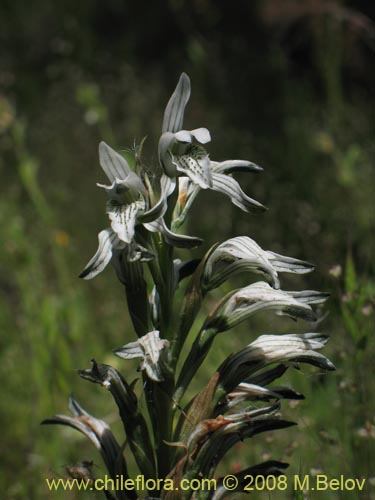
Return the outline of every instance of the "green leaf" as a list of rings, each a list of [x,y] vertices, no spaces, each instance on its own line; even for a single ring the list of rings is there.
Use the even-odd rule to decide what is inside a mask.
[[[205,477],[212,477],[216,469],[228,451],[239,442],[252,437],[260,433],[287,428],[296,424],[295,423],[280,419],[277,415],[281,405],[277,404],[239,413],[240,414],[227,416],[233,420],[232,422],[220,427],[215,431],[211,435],[201,446],[194,461],[194,467],[197,473]]]
[[[348,253],[346,261],[345,274],[345,291],[348,292],[352,293],[356,292],[358,285],[357,281],[357,277],[354,262],[351,253]]]
[[[201,286],[202,278],[202,274],[205,268],[207,260],[217,246],[215,243],[209,250],[199,264],[193,274],[185,291],[184,298],[181,307],[179,326],[172,347],[172,357],[176,363],[187,336],[192,326],[203,301],[204,293],[205,293]]]
[[[358,337],[359,333],[359,329],[357,323],[355,319],[355,316],[348,305],[347,304],[343,304],[341,309],[345,327],[350,335],[355,342]]]
[[[146,423],[138,408],[138,403],[136,395],[119,372],[110,366],[102,364],[97,364],[93,359],[91,369],[79,370],[80,377],[101,385],[110,391],[118,407],[126,435],[131,449],[137,464],[142,474],[147,478],[152,478],[156,477],[156,468],[153,451]]]
[[[69,402],[69,407],[74,416],[60,415],[56,415],[49,419],[44,420],[41,424],[62,424],[73,428],[87,436],[94,445],[100,452],[110,475],[114,480],[121,474],[125,480],[128,476],[126,464],[122,452],[121,448],[112,433],[107,423],[92,416],[81,407],[75,398],[71,396]],[[118,491],[118,499],[136,499],[135,492],[129,491]]]

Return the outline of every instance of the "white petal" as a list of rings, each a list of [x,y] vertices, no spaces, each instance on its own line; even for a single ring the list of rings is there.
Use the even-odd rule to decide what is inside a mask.
[[[111,183],[118,179],[124,179],[131,171],[131,170],[126,160],[119,154],[104,142],[102,141],[99,145],[99,154],[100,164],[107,176]]]
[[[121,242],[113,230],[108,228],[108,229],[101,231],[98,236],[99,242],[99,246],[97,251],[93,258],[89,262],[85,268],[82,272],[79,277],[86,279],[91,279],[101,272],[108,264],[112,257],[112,249],[121,247]]]
[[[133,239],[135,231],[135,228],[137,221],[138,214],[144,210],[144,203],[142,200],[127,204],[119,204],[116,202],[110,200],[107,205],[107,213],[111,221],[111,227],[121,241],[130,244]]]
[[[294,319],[301,318],[308,321],[312,321],[316,320],[316,314],[310,306],[310,304],[319,304],[323,302],[327,299],[328,295],[320,292],[311,291],[297,292],[288,292],[271,288],[269,284],[265,282],[257,282],[238,290],[233,293],[219,305],[215,315],[211,316],[206,328],[214,327],[220,331],[224,331],[230,329],[259,311],[270,310],[274,311],[276,314],[288,316]]]
[[[247,237],[237,237],[228,240],[218,246],[212,253],[207,260],[202,278],[202,284],[206,290],[210,290],[219,286],[229,278],[234,275],[245,272],[251,272],[264,275],[268,281],[272,283],[275,288],[279,288],[279,281],[275,270],[267,258],[267,253],[254,241]]]
[[[256,213],[263,212],[267,209],[263,205],[247,196],[242,190],[236,180],[228,175],[216,173],[212,173],[212,177],[213,185],[212,189],[219,192],[223,193],[231,199],[233,204],[237,206],[246,212],[252,212]]]
[[[139,358],[139,357],[143,358],[144,354],[144,352],[140,345],[138,341],[136,341],[127,344],[120,348],[115,350],[116,355],[124,359],[130,359]]]
[[[178,131],[174,135],[175,140],[182,143],[192,143],[194,139],[200,143],[205,144],[211,141],[210,131],[206,128],[199,128],[191,131],[183,130]]]
[[[191,145],[188,149],[185,154],[173,156],[172,160],[177,169],[177,171],[184,175],[189,177],[194,183],[199,185],[203,190],[213,186],[212,176],[211,174],[209,156],[202,146],[195,145]]]
[[[190,80],[186,73],[182,73],[178,83],[166,107],[164,115],[162,130],[163,133],[168,131],[172,132],[176,132],[182,129],[183,120],[185,108],[190,96],[191,89]]]
[[[175,233],[168,229],[162,217],[150,223],[144,224],[144,227],[148,230],[152,232],[157,232],[162,233],[167,243],[173,246],[180,248],[193,248],[200,245],[203,240],[199,238],[195,237],[188,236]]]
[[[201,144],[205,144],[211,141],[211,138],[210,133],[208,129],[203,127],[201,128],[195,129],[191,131],[192,136]]]
[[[290,273],[303,274],[308,273],[313,271],[315,267],[314,265],[308,262],[277,254],[268,250],[267,255],[274,268],[279,272],[286,272]]]
[[[163,174],[161,178],[161,193],[159,201],[149,210],[142,215],[141,219],[142,223],[146,223],[156,219],[160,217],[164,216],[167,209],[167,199],[173,192],[175,188],[176,182],[175,180]]]
[[[174,134],[174,138],[179,142],[186,143],[191,143],[193,140],[193,136],[191,132],[189,131],[184,130],[180,130]]]
[[[118,356],[125,359],[129,359],[141,357],[143,360],[141,364],[141,369],[146,371],[149,378],[158,382],[163,380],[161,361],[161,357],[165,350],[169,345],[168,341],[164,339],[160,339],[159,331],[155,330],[148,333],[135,342],[130,343],[115,351]]]
[[[224,173],[228,174],[236,172],[262,172],[263,168],[251,162],[243,160],[226,160],[228,161],[219,162],[211,161],[211,167],[214,172],[219,173]]]
[[[303,334],[273,335],[263,335],[259,337],[246,348],[242,351],[246,358],[246,362],[250,363],[259,362],[263,364],[268,364],[273,362],[294,361],[303,361],[318,365],[325,369],[334,370],[334,365],[326,357],[315,351],[323,348],[328,339],[327,337],[318,333],[307,333]]]

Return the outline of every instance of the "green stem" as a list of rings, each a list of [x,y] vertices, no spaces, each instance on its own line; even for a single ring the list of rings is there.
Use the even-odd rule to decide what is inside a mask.
[[[175,368],[177,364],[184,344],[199,311],[203,300],[203,296],[201,293],[197,293],[193,296],[189,294],[190,296],[185,295],[181,313],[179,327],[176,331],[176,334],[173,339],[173,343],[171,347],[171,358],[172,366]]]
[[[172,396],[175,387],[174,372],[169,365],[166,372],[164,381],[159,383],[148,381],[147,398],[148,406],[148,410],[153,423],[154,437],[158,468],[158,477],[166,477],[170,471],[172,467],[171,461],[173,448],[166,443],[171,441],[173,428],[173,413]],[[161,338],[170,340],[171,336],[173,315],[173,301],[175,290],[175,277],[173,259],[174,248],[164,241],[161,235],[153,234],[151,241],[154,250],[157,255],[157,258],[149,262],[149,268],[159,296],[160,304],[160,323],[159,328]],[[171,219],[171,213],[169,209],[165,215],[165,220],[168,226]],[[170,200],[170,206],[174,206],[173,200]],[[175,197],[178,195],[178,190],[176,190]]]
[[[161,313],[159,330],[160,328],[161,337],[168,339],[168,335],[170,328],[172,313],[174,286],[173,280],[174,276],[173,263],[173,257],[165,253],[169,251],[167,244],[162,242],[158,235],[153,235],[153,247],[158,257],[152,260],[148,263],[151,274],[159,296]]]
[[[135,331],[140,338],[152,329],[151,316],[149,303],[147,295],[147,288],[146,283],[143,277],[143,269],[140,263],[125,263],[124,268],[128,271],[126,276],[127,280],[125,287],[125,291],[129,312],[133,325]]]
[[[173,420],[173,411],[171,394],[173,394],[174,386],[173,375],[160,383],[153,383],[153,396],[155,411],[157,418],[155,433],[155,444],[158,467],[158,477],[166,477],[171,470],[172,466],[171,461],[172,453],[174,450],[168,443],[172,440]]]

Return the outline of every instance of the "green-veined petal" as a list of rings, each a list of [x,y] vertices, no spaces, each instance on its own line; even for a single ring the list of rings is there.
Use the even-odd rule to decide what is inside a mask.
[[[244,193],[240,187],[239,183],[233,178],[227,175],[223,174],[216,173],[212,173],[212,177],[213,185],[212,189],[222,193],[229,197],[234,205],[238,206],[242,210],[246,212],[255,213],[259,213],[263,212],[268,209],[260,203],[253,199],[249,197]]]
[[[131,170],[127,162],[123,157],[104,142],[102,141],[99,145],[99,154],[100,164],[105,173],[110,181],[113,182],[117,179],[124,179],[131,171]]]
[[[176,132],[182,129],[185,107],[190,97],[191,89],[190,79],[186,73],[182,73],[178,83],[167,105],[165,110],[162,128],[162,132]]]
[[[268,310],[273,310],[276,314],[289,316],[293,319],[301,318],[308,321],[313,321],[318,318],[309,304],[321,304],[327,300],[329,294],[315,291],[305,291],[301,292],[274,290],[267,282],[257,282],[236,291],[228,295],[218,306],[215,312],[209,318],[205,328],[213,328],[219,331],[224,331],[235,326],[255,313],[259,311]]]
[[[314,265],[308,262],[302,260],[296,259],[278,254],[271,251],[267,251],[267,256],[272,265],[276,270],[278,272],[285,272],[299,274],[303,274],[308,273],[313,271],[315,267]]]
[[[206,291],[217,287],[233,275],[248,271],[255,273],[264,275],[268,282],[275,288],[279,288],[278,272],[297,273],[307,273],[313,270],[314,266],[307,262],[273,253],[273,252],[263,250],[255,241],[248,237],[242,236],[229,239],[218,246],[210,256],[206,263],[205,269],[202,278],[202,285]]]
[[[251,272],[264,275],[268,281],[272,283],[275,288],[279,288],[279,282],[276,270],[273,268],[272,264],[268,261],[266,252],[253,240],[247,237],[237,237],[228,240],[218,246],[212,253],[207,260],[202,277],[202,285],[207,291],[216,288],[232,276],[244,272]]]
[[[145,370],[149,378],[158,382],[162,381],[164,378],[162,373],[163,369],[162,365],[163,361],[162,357],[166,349],[169,345],[169,342],[165,339],[160,339],[159,331],[155,330],[148,333],[135,342],[132,342],[114,351],[118,356],[124,359],[142,358],[141,370]]]
[[[89,262],[85,268],[79,276],[80,278],[87,279],[91,279],[101,272],[107,265],[110,261],[112,257],[112,250],[119,248],[123,248],[123,244],[118,237],[114,231],[110,227],[100,232],[98,236],[99,242],[99,246],[97,251],[93,258]]]

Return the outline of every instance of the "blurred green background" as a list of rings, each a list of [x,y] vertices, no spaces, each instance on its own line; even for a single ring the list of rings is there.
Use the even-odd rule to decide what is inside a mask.
[[[39,427],[41,419],[65,411],[71,390],[88,410],[116,425],[116,412],[109,395],[79,379],[75,369],[87,367],[91,358],[127,369],[111,355],[111,349],[133,338],[122,290],[110,268],[89,284],[76,278],[96,249],[98,231],[107,226],[103,194],[94,184],[105,180],[98,164],[97,146],[101,138],[117,149],[131,148],[146,135],[145,156],[150,174],[157,171],[157,145],[164,107],[182,70],[191,75],[193,92],[184,123],[188,129],[207,125],[213,138],[209,148],[211,159],[246,158],[265,167],[264,174],[240,178],[245,192],[271,208],[263,217],[246,216],[220,196],[210,192],[198,198],[189,221],[189,233],[205,238],[205,246],[236,235],[250,235],[261,247],[317,263],[317,271],[301,280],[283,280],[284,289],[306,288],[332,291],[328,318],[318,327],[332,337],[326,351],[338,368],[337,372],[324,376],[313,372],[290,374],[290,381],[307,396],[307,401],[285,407],[285,413],[300,424],[297,428],[254,439],[238,448],[228,461],[227,473],[271,457],[291,462],[290,474],[324,472],[328,475],[367,478],[368,488],[361,498],[375,498],[374,301],[374,93],[375,85],[373,3],[364,1],[278,0],[249,1],[175,0],[140,2],[122,0],[92,1],[2,0],[0,7],[0,166],[2,193],[0,200],[0,360],[1,392],[0,487],[3,499],[81,498],[84,494],[46,491],[45,477],[66,477],[64,465],[94,459],[98,476],[105,474],[99,457],[82,436],[68,429]],[[310,326],[260,315],[236,333],[221,336],[199,380],[203,383],[227,354],[245,345],[261,333],[308,331]],[[357,498],[357,493],[341,493],[311,496],[311,498]],[[287,498],[283,493],[273,493],[270,498]]]

